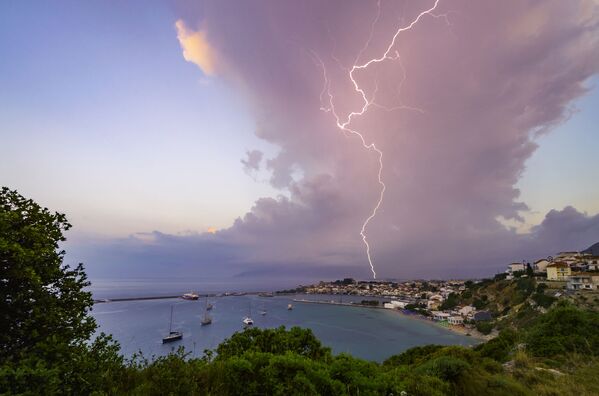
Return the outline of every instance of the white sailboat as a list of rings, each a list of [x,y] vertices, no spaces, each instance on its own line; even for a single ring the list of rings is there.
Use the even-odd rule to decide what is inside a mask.
[[[245,318],[241,321],[243,322],[245,326],[252,326],[254,323],[252,318],[251,317],[251,301],[249,307],[249,312],[248,316],[244,317]]]
[[[209,305],[208,301],[208,297],[206,297],[206,305],[203,318],[201,322],[202,327],[203,326],[208,325],[212,323],[212,319],[208,312],[212,307]]]

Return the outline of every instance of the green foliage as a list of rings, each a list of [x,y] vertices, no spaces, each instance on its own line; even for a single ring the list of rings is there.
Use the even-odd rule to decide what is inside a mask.
[[[524,278],[519,278],[516,282],[516,286],[517,290],[522,291],[524,294],[529,295],[534,291],[535,291],[535,283],[534,278],[528,277],[522,277]]]
[[[258,352],[265,352],[275,354],[283,354],[290,352],[316,360],[329,360],[331,356],[330,349],[322,346],[319,340],[315,337],[310,329],[304,329],[297,327],[293,327],[288,331],[282,326],[275,329],[270,329],[248,328],[242,332],[238,332],[228,339],[224,341],[217,347],[216,351],[218,360],[223,360],[235,356],[240,356],[249,351]]]
[[[447,356],[441,356],[432,359],[419,366],[417,372],[440,378],[442,381],[455,382],[470,366],[468,363],[458,358]]]
[[[440,350],[445,347],[439,345],[425,345],[411,348],[402,353],[398,355],[394,355],[383,362],[383,365],[388,366],[411,365],[423,361],[427,359],[434,353]]]
[[[563,354],[572,353],[595,356],[599,355],[599,313],[581,310],[567,303],[561,303],[546,314],[539,317],[534,325],[528,332],[526,340],[527,348],[534,356],[549,357],[558,357]]]
[[[443,310],[449,310],[454,308],[459,304],[459,300],[458,295],[454,293],[450,293],[445,301],[440,305],[440,309]]]
[[[502,280],[506,279],[506,278],[508,274],[504,272],[503,272],[495,275],[493,279],[496,281]]]
[[[484,299],[479,298],[475,298],[472,304],[472,306],[478,310],[480,310],[487,306],[488,304],[488,302]],[[486,297],[485,295],[484,297]]]
[[[551,296],[545,295],[545,294],[541,292],[541,293],[538,292],[532,295],[532,300],[540,306],[544,308],[548,308],[558,299],[556,298]]]
[[[514,347],[518,338],[518,333],[511,329],[503,329],[497,337],[485,343],[480,344],[474,348],[482,357],[487,357],[499,362],[503,362],[507,361]]]
[[[490,334],[494,327],[494,323],[489,321],[480,321],[476,322],[476,328],[480,333],[485,334],[485,335]]]
[[[38,350],[40,345],[48,342],[51,337],[53,343],[81,343],[92,335],[95,329],[95,324],[92,318],[86,314],[92,306],[91,293],[84,292],[83,288],[89,285],[80,263],[74,270],[63,264],[64,251],[59,251],[59,243],[65,240],[63,233],[71,227],[63,214],[53,213],[13,191],[3,188],[0,192],[0,278],[3,282],[0,292],[0,361],[19,359],[23,353]]]
[[[53,213],[15,192],[3,187],[0,193],[0,278],[2,282],[0,293],[0,393],[59,394],[86,394],[111,384],[109,371],[122,366],[122,359],[118,354],[118,346],[108,337],[102,335],[93,342],[89,342],[96,328],[95,320],[89,315],[92,305],[91,294],[82,290],[89,285],[81,263],[74,270],[63,264],[64,251],[59,249],[59,243],[66,240],[62,233],[71,227],[63,214]]]
[[[534,275],[534,271],[530,263],[527,263],[526,268],[526,272],[527,276],[532,278]]]

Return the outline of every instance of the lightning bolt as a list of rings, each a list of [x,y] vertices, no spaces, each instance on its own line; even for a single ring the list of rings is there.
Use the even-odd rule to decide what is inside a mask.
[[[396,30],[384,53],[379,57],[371,59],[363,63],[358,63],[364,52],[368,47],[372,39],[375,26],[381,14],[380,0],[377,3],[378,10],[377,15],[372,24],[369,36],[364,45],[359,52],[351,69],[342,68],[348,71],[348,76],[352,83],[355,92],[361,96],[362,106],[360,110],[352,111],[344,118],[340,117],[335,108],[334,99],[330,89],[330,83],[324,62],[314,51],[310,51],[316,60],[322,68],[324,81],[323,89],[320,94],[320,110],[331,113],[334,117],[337,128],[345,134],[353,135],[359,138],[364,149],[376,152],[379,164],[377,178],[380,189],[379,197],[373,209],[362,225],[360,234],[365,245],[367,258],[374,279],[376,279],[376,273],[371,254],[371,248],[366,233],[369,222],[375,217],[383,201],[386,187],[382,177],[383,169],[383,153],[374,142],[368,144],[362,133],[350,127],[352,120],[365,114],[371,106],[383,107],[384,109],[391,110],[403,108],[412,109],[423,112],[419,109],[401,106],[390,109],[385,108],[375,102],[376,93],[378,89],[378,83],[370,99],[367,94],[357,81],[354,75],[355,72],[368,69],[371,65],[383,62],[387,60],[401,62],[398,51],[393,51],[397,40],[401,33],[412,29],[424,16],[429,15],[436,18],[447,16],[432,14],[437,8],[440,0],[435,0],[433,6],[419,13],[415,19],[407,25]],[[323,106],[323,97],[328,95],[328,106]],[[403,73],[405,78],[405,72],[401,65]]]

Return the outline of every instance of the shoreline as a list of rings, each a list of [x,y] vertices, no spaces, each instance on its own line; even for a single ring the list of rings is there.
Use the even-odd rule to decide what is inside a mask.
[[[292,299],[292,301],[302,303],[347,306],[351,307],[362,308],[381,309],[394,312],[404,317],[417,320],[452,332],[459,335],[471,337],[482,342],[487,341],[495,337],[493,334],[485,335],[481,334],[475,329],[467,329],[466,327],[454,325],[442,326],[425,316],[416,313],[414,314],[404,314],[401,310],[385,308],[380,306],[373,306],[361,304],[335,302],[329,301],[318,301],[303,299]]]

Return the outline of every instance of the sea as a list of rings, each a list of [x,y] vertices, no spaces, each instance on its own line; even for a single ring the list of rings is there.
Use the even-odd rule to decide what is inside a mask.
[[[202,326],[201,321],[205,312],[206,298],[193,301],[176,298],[128,301],[111,301],[94,304],[92,315],[99,325],[98,332],[110,333],[120,344],[122,354],[127,358],[138,352],[149,358],[165,355],[183,346],[190,356],[201,357],[205,350],[214,350],[221,342],[235,333],[244,329],[242,319],[249,314],[254,321],[254,327],[264,328],[289,327],[297,326],[311,329],[318,339],[336,354],[347,353],[360,358],[380,362],[411,347],[429,344],[473,346],[478,343],[477,339],[452,332],[434,323],[414,318],[393,310],[349,306],[338,304],[319,304],[294,301],[301,299],[332,303],[359,302],[363,299],[374,299],[357,296],[319,295],[291,295],[264,297],[254,294],[213,296],[207,299],[214,307],[209,313],[212,319],[211,325]],[[192,290],[181,288],[180,281],[158,283],[154,280],[100,281],[90,288],[95,298],[101,299],[171,295],[179,295]],[[183,340],[163,345],[161,339],[169,333],[171,306],[173,311],[172,330],[183,331]],[[214,294],[224,293],[241,287],[222,291],[210,290]],[[293,310],[287,310],[288,304],[292,304]]]

